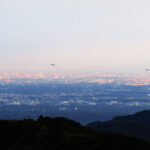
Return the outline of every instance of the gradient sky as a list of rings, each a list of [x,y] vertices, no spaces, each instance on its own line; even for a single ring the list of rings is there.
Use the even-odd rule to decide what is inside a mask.
[[[62,72],[98,72],[102,73],[109,72],[107,73],[133,72],[144,72],[145,67],[150,67],[150,0],[0,0],[0,72],[11,72],[18,71],[22,72],[48,71],[52,70]],[[56,67],[52,68],[49,64],[56,63]]]

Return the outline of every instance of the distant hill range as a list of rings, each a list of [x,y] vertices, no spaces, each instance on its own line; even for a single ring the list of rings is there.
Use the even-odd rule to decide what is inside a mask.
[[[98,131],[113,133],[117,134],[121,134],[123,135],[136,137],[142,139],[149,141],[150,141],[150,110],[145,110],[140,112],[139,112],[132,115],[124,116],[115,117],[115,118],[109,121],[103,122],[93,122],[88,124],[87,127]]]
[[[136,138],[129,137],[107,133],[97,132],[82,126],[78,123],[74,122],[74,121],[63,118],[52,118],[40,116],[38,120],[27,119],[18,121],[14,120],[10,121],[4,120],[0,120],[0,150],[129,150],[133,149],[140,150],[150,150],[150,143],[140,140]]]

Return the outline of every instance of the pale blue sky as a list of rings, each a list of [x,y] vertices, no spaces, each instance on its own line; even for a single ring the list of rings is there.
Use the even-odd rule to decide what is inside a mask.
[[[146,0],[0,0],[0,71],[7,71],[11,72],[18,71],[22,72],[23,71],[48,71],[52,69],[48,64],[52,63],[58,64],[55,70],[62,72],[106,72],[120,72],[124,71],[128,72],[144,72],[144,67],[150,67],[150,8],[150,1]]]

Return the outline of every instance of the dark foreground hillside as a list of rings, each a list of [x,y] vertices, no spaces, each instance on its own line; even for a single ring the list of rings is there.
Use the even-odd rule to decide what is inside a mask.
[[[70,120],[63,118],[57,118],[51,119],[53,118],[43,117],[42,116],[36,121],[30,119],[19,121],[7,121],[1,120],[0,123],[0,150],[84,150],[99,150],[97,149],[104,150],[130,150],[134,149],[139,150],[150,150],[150,144],[146,142],[138,140],[139,139],[126,137],[120,135],[116,135],[96,132],[81,126],[80,124]]]
[[[128,136],[136,137],[145,140],[150,141],[150,110],[143,110],[145,111],[138,112],[132,115],[116,117],[113,119],[109,121],[103,122],[96,122],[90,123],[86,126],[88,127],[102,132],[107,132],[116,134],[120,134]]]

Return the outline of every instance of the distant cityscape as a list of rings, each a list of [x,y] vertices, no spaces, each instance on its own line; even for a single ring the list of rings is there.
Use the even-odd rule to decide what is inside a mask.
[[[30,74],[24,73],[0,73],[0,118],[5,119],[19,119],[31,117],[31,118],[35,118],[42,114],[50,116],[64,116],[82,123],[86,123],[91,121],[102,120],[106,120],[110,119],[115,116],[119,115],[130,114],[141,110],[150,109],[150,77],[147,75],[124,75],[102,74],[67,74],[47,73],[41,73]]]
[[[150,76],[148,73],[147,75],[141,74],[101,74],[97,73],[93,74],[88,73],[86,74],[69,74],[51,73],[46,73],[41,72],[37,73],[0,73],[0,84],[3,83],[13,83],[17,84],[41,82],[51,82],[70,83],[80,83],[84,82],[91,83],[96,83],[103,84],[112,83],[128,85],[136,85],[134,86],[141,85],[150,85]]]

